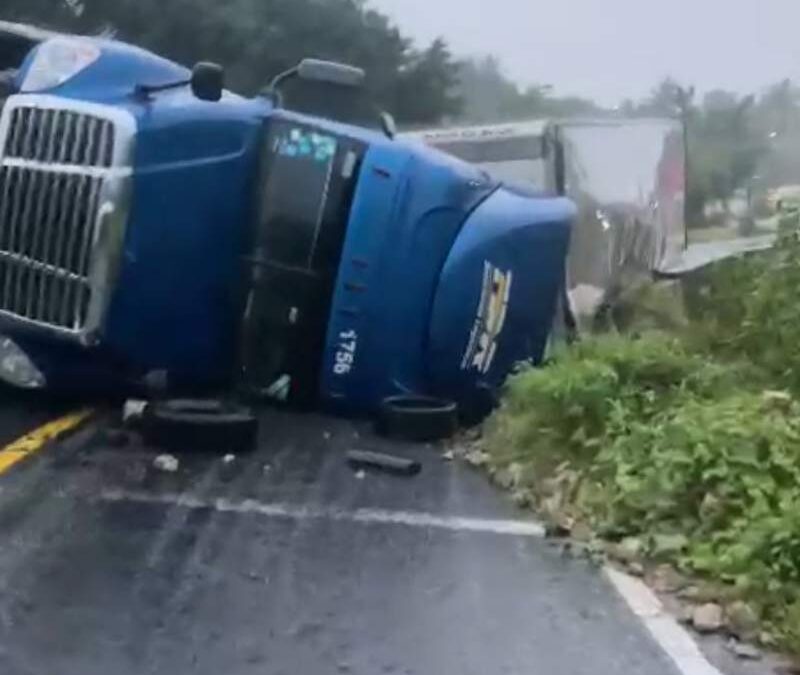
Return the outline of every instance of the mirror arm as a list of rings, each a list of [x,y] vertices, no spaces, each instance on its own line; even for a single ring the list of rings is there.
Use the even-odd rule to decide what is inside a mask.
[[[188,86],[191,84],[191,80],[183,80],[159,85],[155,85],[137,84],[134,89],[134,96],[147,100],[149,99],[151,94],[172,89]]]
[[[282,98],[277,88],[287,80],[297,75],[299,71],[299,66],[295,66],[276,75],[266,88],[262,92],[262,94],[273,98],[279,107],[282,105]]]

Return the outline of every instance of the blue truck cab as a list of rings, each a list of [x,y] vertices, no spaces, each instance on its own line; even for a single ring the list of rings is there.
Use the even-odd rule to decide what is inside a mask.
[[[266,396],[315,400],[349,411],[370,411],[387,397],[400,394],[431,394],[469,406],[496,389],[518,362],[541,360],[564,276],[573,206],[569,201],[498,183],[477,168],[419,144],[392,138],[393,134],[281,106],[280,96],[245,98],[227,91],[207,93],[189,70],[136,47],[110,40],[49,34],[6,24],[1,30],[14,37],[14,49],[0,50],[3,95],[0,119],[0,380],[22,388],[132,386],[157,372],[179,387],[239,386]]]

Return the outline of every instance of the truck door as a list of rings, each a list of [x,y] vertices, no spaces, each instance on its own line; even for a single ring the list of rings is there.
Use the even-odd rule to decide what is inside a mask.
[[[334,284],[337,274],[355,186],[364,151],[363,143],[293,120],[272,118],[263,148],[260,178],[260,202],[248,261],[248,283],[242,335],[241,379],[245,390],[262,396],[308,403],[315,397]]]

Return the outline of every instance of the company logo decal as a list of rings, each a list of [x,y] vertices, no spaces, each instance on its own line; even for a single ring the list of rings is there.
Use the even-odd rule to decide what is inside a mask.
[[[497,350],[497,343],[505,325],[509,296],[514,274],[510,271],[504,272],[489,262],[485,262],[480,303],[475,321],[470,336],[469,343],[461,364],[463,370],[475,369],[485,375],[490,369]]]

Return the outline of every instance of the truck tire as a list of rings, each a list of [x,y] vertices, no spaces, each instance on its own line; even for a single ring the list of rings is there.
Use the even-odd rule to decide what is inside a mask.
[[[259,421],[250,408],[226,401],[215,399],[169,399],[151,403],[148,407],[143,420],[142,432],[146,440],[156,446],[179,451],[209,451],[224,454],[250,451],[255,446]]]
[[[458,427],[458,414],[457,405],[453,402],[424,396],[404,395],[385,399],[381,404],[377,421],[377,432],[387,437],[422,442],[440,440],[454,435]]]

